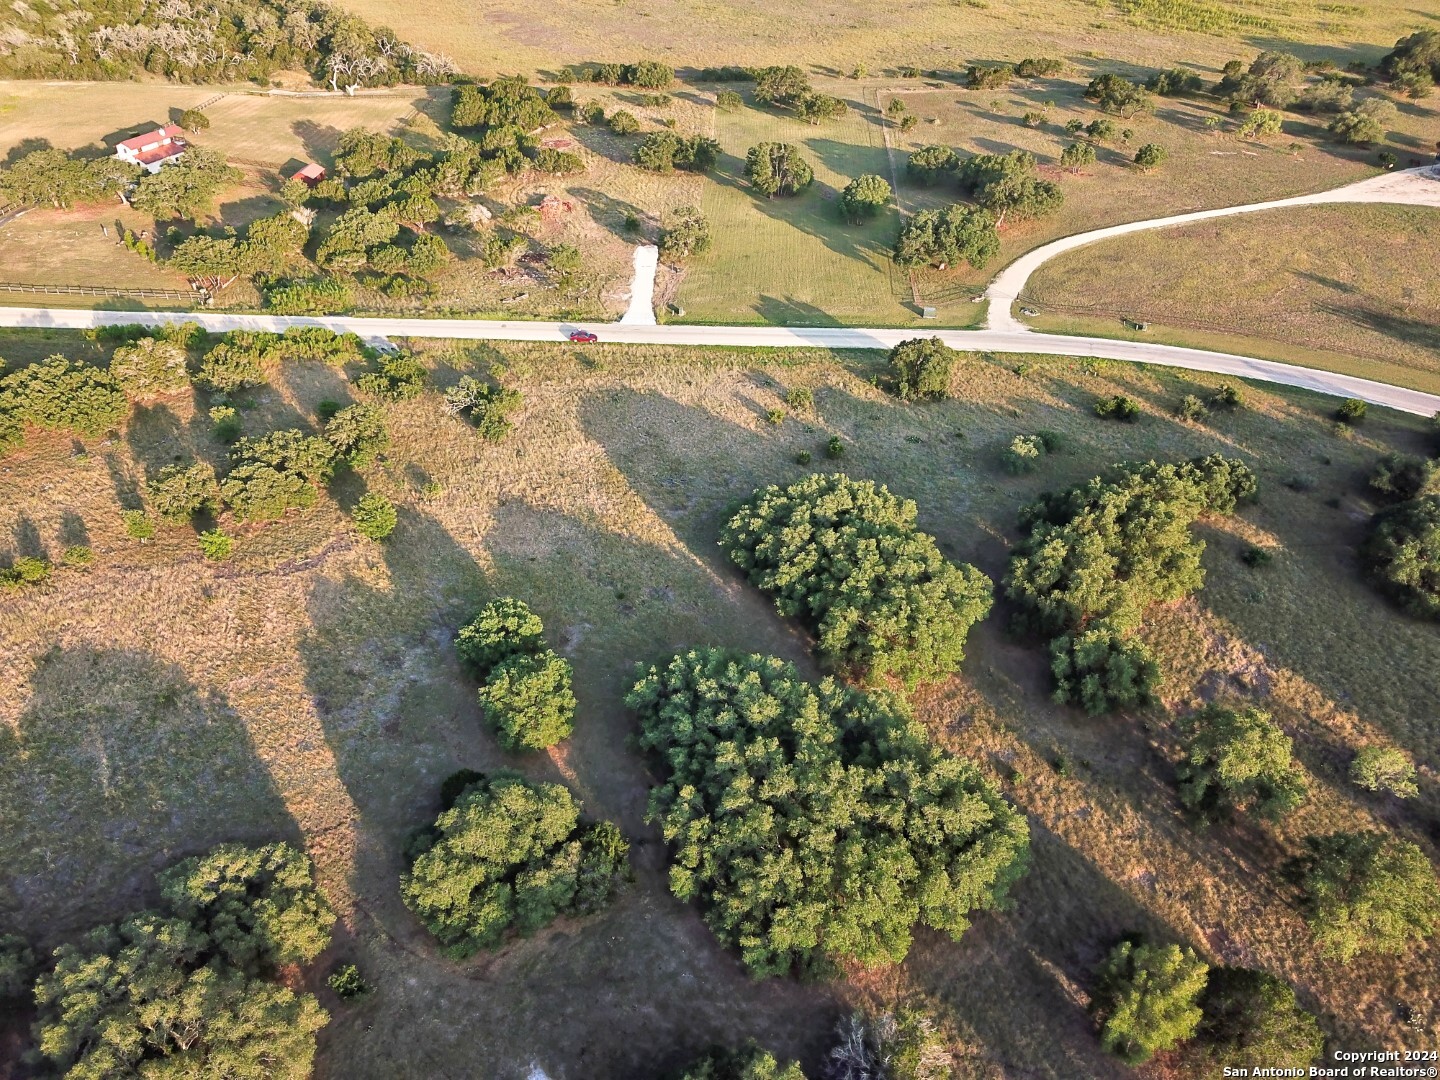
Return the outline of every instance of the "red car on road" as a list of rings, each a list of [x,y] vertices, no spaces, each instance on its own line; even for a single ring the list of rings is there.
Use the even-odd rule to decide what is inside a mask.
[[[597,335],[591,332],[580,330],[575,330],[568,333],[569,341],[573,343],[594,343],[598,341]]]

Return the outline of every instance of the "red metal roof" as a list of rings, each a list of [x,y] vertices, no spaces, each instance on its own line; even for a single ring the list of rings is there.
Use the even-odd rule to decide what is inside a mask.
[[[117,144],[117,150],[122,148],[136,152],[176,139],[180,134],[182,129],[178,125],[170,124],[158,129],[138,135]]]
[[[292,178],[296,178],[304,180],[313,179],[324,179],[326,172],[324,167],[316,163],[307,163],[295,172]]]
[[[134,159],[139,164],[146,165],[165,160],[183,153],[186,148],[185,144],[178,141],[174,141],[157,146],[136,155]]]

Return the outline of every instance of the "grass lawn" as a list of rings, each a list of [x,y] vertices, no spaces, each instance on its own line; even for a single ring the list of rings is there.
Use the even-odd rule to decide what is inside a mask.
[[[1050,329],[1105,327],[1110,334],[1122,316],[1152,324],[1149,332],[1182,338],[1187,332],[1259,339],[1262,348],[1286,350],[1313,351],[1351,357],[1359,364],[1385,369],[1393,380],[1432,390],[1440,387],[1440,282],[1420,254],[1440,246],[1440,210],[1418,207],[1339,205],[1274,211],[1122,237],[1069,252],[1046,264],[1030,281],[1027,297],[1040,308]]]
[[[874,107],[852,96],[848,114],[837,120],[814,127],[778,111],[748,107],[732,112],[716,111],[716,133],[723,150],[719,166],[705,187],[701,208],[711,224],[716,239],[710,252],[692,262],[678,295],[687,319],[704,322],[791,323],[801,325],[869,324],[900,325],[919,324],[904,277],[894,266],[888,254],[899,225],[898,213],[892,206],[863,226],[851,226],[840,215],[838,195],[851,178],[868,173],[891,176]],[[753,192],[743,178],[747,149],[765,141],[794,143],[815,171],[815,182],[802,194],[789,198],[764,199]],[[844,83],[826,89],[845,91]]]
[[[968,358],[944,404],[904,407],[874,388],[875,354],[513,345],[427,346],[437,386],[502,363],[526,397],[512,436],[494,444],[445,414],[438,392],[387,408],[395,446],[380,466],[339,483],[315,510],[269,527],[235,527],[236,555],[220,565],[202,560],[190,528],[167,528],[145,545],[124,537],[118,517],[149,473],[180,457],[221,458],[200,403],[187,395],[149,405],[115,438],[35,437],[0,468],[0,548],[34,554],[89,542],[97,560],[0,605],[0,803],[12,811],[0,839],[0,921],[48,946],[150,901],[154,871],[223,839],[288,836],[304,842],[344,923],[328,964],[356,961],[378,992],[356,1006],[333,1001],[318,1076],[652,1078],[712,1042],[755,1038],[814,1067],[836,1019],[857,1003],[925,999],[940,1013],[966,1077],[1122,1077],[1133,1073],[1099,1053],[1085,1010],[1093,966],[1119,933],[1137,928],[1191,942],[1212,961],[1260,966],[1292,981],[1339,1045],[1433,1044],[1437,1032],[1400,1033],[1396,1002],[1433,1023],[1440,1014],[1440,942],[1342,968],[1315,956],[1277,867],[1308,832],[1381,824],[1428,845],[1440,816],[1433,717],[1440,636],[1397,613],[1358,579],[1353,552],[1370,509],[1361,473],[1383,449],[1418,450],[1421,420],[1378,411],[1349,439],[1331,430],[1328,398],[1247,387],[1247,409],[1187,425],[1168,415],[1179,396],[1216,383],[1211,377],[1093,361]],[[1003,607],[973,634],[962,674],[914,699],[935,736],[980,762],[1030,816],[1036,858],[1010,912],[982,917],[959,944],[922,932],[905,966],[852,972],[836,984],[753,983],[665,887],[663,845],[643,820],[648,775],[627,744],[634,722],[619,704],[636,665],[696,643],[780,653],[813,672],[804,638],[725,564],[715,540],[727,508],[760,485],[799,478],[798,451],[818,453],[832,433],[845,442],[844,468],[918,501],[921,521],[951,557],[1002,574],[1018,507],[1041,490],[1084,479],[1114,460],[1236,453],[1259,468],[1263,499],[1236,519],[1204,525],[1206,589],[1146,623],[1165,670],[1164,707],[1096,721],[1051,704],[1043,654],[1006,636]],[[637,880],[612,909],[463,964],[442,960],[397,896],[404,838],[435,815],[439,780],[455,769],[503,766],[570,784],[591,812],[617,820],[633,838]],[[1173,786],[1174,714],[1228,697],[1259,699],[1295,738],[1314,796],[1285,826],[1193,828],[1180,813]],[[455,629],[496,593],[525,598],[576,668],[577,734],[549,755],[505,756],[484,729],[450,643]],[[321,400],[349,400],[344,373],[299,363],[240,400],[247,432],[313,423]],[[1364,796],[1343,779],[1354,746],[1394,740],[1422,761],[1421,797],[1404,805]],[[342,512],[368,486],[400,504],[401,526],[385,545],[357,538]],[[1029,477],[1003,473],[998,454],[1016,433],[1057,430],[1070,446]],[[1096,396],[1119,392],[1143,402],[1136,425],[1110,424],[1089,414]],[[96,350],[56,333],[39,342],[0,337],[4,355]],[[811,388],[815,413],[768,422],[789,388]],[[1273,549],[1273,563],[1253,571],[1237,555],[1250,542]]]

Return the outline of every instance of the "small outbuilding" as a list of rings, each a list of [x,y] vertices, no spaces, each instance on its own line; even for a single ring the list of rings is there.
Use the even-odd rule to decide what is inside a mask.
[[[298,179],[308,186],[313,188],[322,181],[326,179],[327,173],[325,168],[317,163],[307,163],[295,172],[290,179]]]

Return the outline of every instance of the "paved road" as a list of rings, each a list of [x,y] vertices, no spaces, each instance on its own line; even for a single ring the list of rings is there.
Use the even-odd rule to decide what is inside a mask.
[[[1349,202],[1420,205],[1440,207],[1440,165],[1383,174],[1327,191],[1270,201],[1232,206],[1122,224],[1062,238],[1024,254],[1000,272],[986,291],[989,306],[986,326],[988,330],[1023,330],[1026,326],[1015,316],[1013,308],[1029,279],[1041,265],[1058,255],[1076,248],[1121,235],[1215,218],[1296,206]]]
[[[991,287],[989,325],[982,331],[933,331],[953,348],[966,351],[1098,357],[1225,374],[1348,397],[1420,415],[1440,414],[1440,396],[1364,379],[1237,355],[1135,341],[1049,334],[1032,331],[1010,316],[1010,304],[1035,268],[1055,254],[1110,236],[1206,218],[1293,205],[1351,201],[1415,203],[1440,206],[1440,184],[1430,170],[1409,170],[1377,177],[1325,193],[1128,224],[1067,238],[1033,251],[1002,272]],[[178,321],[195,322],[216,333],[240,329],[279,331],[295,326],[322,326],[340,332],[353,332],[369,340],[420,338],[475,340],[564,341],[571,330],[589,330],[604,342],[751,348],[804,347],[887,350],[918,331],[876,328],[658,325],[636,322],[606,323],[499,321],[456,319],[274,316],[217,312],[146,312],[0,307],[0,327],[84,329],[126,323],[154,325]],[[643,248],[635,254],[640,281],[645,277],[650,256]]]
[[[572,329],[590,330],[603,342],[752,348],[803,347],[886,350],[916,334],[916,330],[815,327],[644,325],[450,319],[274,316],[215,312],[144,312],[0,307],[0,326],[81,329],[128,323],[155,325],[176,321],[196,322],[217,333],[240,329],[280,331],[293,326],[323,326],[339,332],[354,332],[367,339],[418,338],[473,340],[563,341]],[[1022,330],[934,331],[949,345],[959,350],[1097,357],[1219,373],[1308,389],[1341,397],[1357,397],[1374,404],[1421,415],[1440,413],[1440,396],[1339,374],[1235,355],[1133,341],[1046,334]]]

